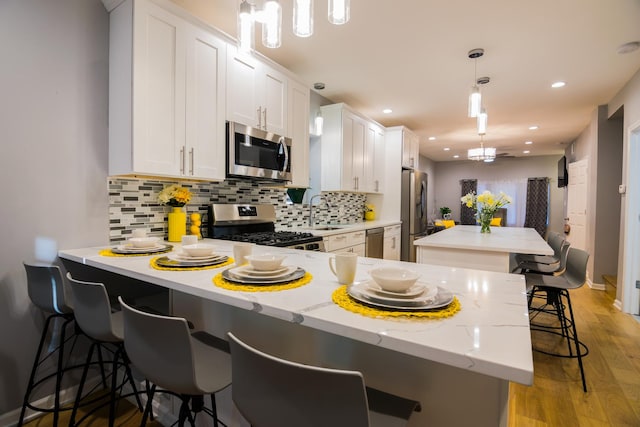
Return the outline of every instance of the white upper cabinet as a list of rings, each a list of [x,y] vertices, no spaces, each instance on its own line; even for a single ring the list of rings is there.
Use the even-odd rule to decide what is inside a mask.
[[[291,168],[292,180],[290,186],[305,188],[309,186],[309,140],[310,90],[304,85],[290,80],[288,86],[288,124],[289,130],[288,134],[292,139],[292,146],[291,150],[292,164]]]
[[[218,180],[224,178],[225,169],[224,156],[225,143],[224,130],[224,112],[226,44],[201,28],[146,0],[127,0],[113,10],[110,19],[109,173],[113,175],[126,174],[138,174]]]
[[[419,139],[417,135],[405,128],[402,135],[402,167],[407,168],[414,169],[418,169],[419,153]]]
[[[384,159],[384,128],[376,123],[357,114],[344,104],[334,104],[321,107],[322,114],[324,119],[324,128],[321,144],[321,191],[332,191],[379,192],[381,182],[384,178],[384,167],[380,167]]]
[[[290,136],[287,121],[288,79],[284,74],[270,67],[249,54],[241,52],[235,46],[229,45],[227,51],[227,119],[281,135]]]

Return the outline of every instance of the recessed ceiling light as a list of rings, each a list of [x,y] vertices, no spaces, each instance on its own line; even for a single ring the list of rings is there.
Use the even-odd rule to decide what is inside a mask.
[[[619,54],[624,54],[632,52],[639,49],[640,47],[640,41],[633,41],[621,45],[618,47],[617,52]]]
[[[460,156],[456,154],[456,155],[453,156],[453,158],[459,158]]]
[[[387,108],[383,110],[384,115],[385,114],[389,114],[392,113],[392,109]]]
[[[317,90],[321,90],[325,89],[325,84],[322,82],[317,82],[312,86]]]
[[[533,144],[533,141],[525,141],[525,144],[528,145],[529,145]]]
[[[537,130],[539,127],[536,125],[532,125],[534,126],[530,126],[529,129],[530,130]]]
[[[565,86],[566,84],[566,83],[562,81],[558,81],[553,83],[552,83],[551,87],[554,88],[560,88]]]
[[[437,139],[436,138],[435,136],[431,136],[427,138],[429,139],[428,140],[432,141]]]
[[[442,150],[446,151],[450,151],[450,148],[448,147],[446,147]]]
[[[523,152],[524,154],[528,154],[531,152],[528,150],[524,150]]]

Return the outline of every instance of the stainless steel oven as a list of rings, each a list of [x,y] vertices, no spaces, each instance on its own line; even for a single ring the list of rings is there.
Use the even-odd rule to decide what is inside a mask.
[[[227,158],[227,176],[251,177],[279,181],[291,181],[291,139],[283,136],[234,122],[227,121],[226,126]]]

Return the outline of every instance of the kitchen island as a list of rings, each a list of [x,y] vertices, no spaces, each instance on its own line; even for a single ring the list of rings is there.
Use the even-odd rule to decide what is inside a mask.
[[[491,233],[480,233],[480,227],[471,225],[458,225],[417,240],[413,243],[417,248],[417,262],[421,263],[502,272],[511,272],[515,266],[513,259],[513,254],[520,253],[543,255],[554,255],[553,250],[535,229],[519,227],[491,227]]]
[[[330,254],[256,246],[255,252],[281,252],[287,255],[285,264],[301,266],[314,277],[306,286],[275,292],[230,291],[213,285],[212,279],[221,269],[193,271],[160,271],[149,266],[152,256],[110,257],[98,255],[99,248],[64,250],[59,253],[69,270],[89,267],[127,277],[170,290],[172,297],[171,309],[174,314],[185,316],[197,326],[223,338],[228,330],[264,351],[301,362],[345,369],[356,369],[363,373],[367,385],[421,402],[422,411],[413,415],[409,426],[507,426],[509,381],[532,385],[533,367],[524,277],[519,275],[363,258],[359,258],[356,281],[368,280],[368,270],[378,265],[399,265],[414,269],[421,274],[420,281],[430,286],[438,285],[452,291],[460,301],[461,310],[450,318],[421,320],[413,319],[372,318],[345,310],[332,302],[332,293],[339,285],[327,267]],[[216,245],[218,253],[231,255],[231,243],[223,241],[205,240]]]

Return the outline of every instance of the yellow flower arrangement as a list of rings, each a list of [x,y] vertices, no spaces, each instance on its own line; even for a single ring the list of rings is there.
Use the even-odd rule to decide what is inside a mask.
[[[497,196],[488,191],[485,191],[477,196],[474,192],[470,192],[461,198],[461,202],[469,208],[475,210],[478,221],[481,224],[481,233],[489,233],[491,220],[497,209],[511,203],[512,199],[502,191]]]
[[[191,199],[191,192],[186,188],[180,186],[176,184],[173,184],[163,188],[158,195],[158,201],[162,204],[167,205],[173,207],[182,207],[188,203]]]

